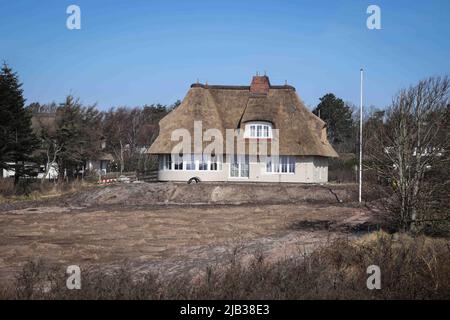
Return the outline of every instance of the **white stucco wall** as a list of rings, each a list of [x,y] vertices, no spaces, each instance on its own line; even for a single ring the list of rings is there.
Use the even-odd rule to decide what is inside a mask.
[[[14,170],[10,170],[2,169],[2,177],[4,178],[13,177],[15,173],[15,171]]]
[[[45,179],[57,179],[58,177],[58,166],[56,162],[50,164],[50,169],[47,175],[46,174]],[[40,172],[37,177],[37,178],[41,179],[44,178],[44,176],[45,172]]]
[[[88,171],[95,172],[98,174],[99,174],[103,175],[107,173],[107,161],[103,160],[88,160],[86,163],[86,170]]]
[[[50,169],[45,179],[57,179],[58,175],[58,166],[55,161],[55,163],[50,164]],[[14,177],[15,173],[15,171],[13,168],[10,170],[3,169],[2,176],[3,178]],[[46,172],[38,172],[37,176],[35,176],[39,179],[43,179],[44,177],[44,173]],[[41,171],[45,171],[45,167],[41,164],[40,169]],[[9,163],[9,165],[13,165],[13,163]]]
[[[249,178],[243,178],[230,177],[230,163],[223,163],[222,170],[214,171],[204,171],[194,170],[190,171],[182,170],[158,170],[158,180],[163,181],[181,181],[185,182],[194,177],[198,177],[202,181],[208,181],[263,182],[287,182],[310,183],[326,183],[328,180],[328,162],[327,158],[321,157],[312,157],[296,157],[295,164],[295,173],[265,173],[265,163],[250,160],[249,165]]]

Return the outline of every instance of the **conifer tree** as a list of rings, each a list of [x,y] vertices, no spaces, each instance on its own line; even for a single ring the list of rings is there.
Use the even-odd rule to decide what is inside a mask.
[[[25,107],[25,101],[17,73],[13,72],[5,62],[0,72],[0,168],[9,169],[13,169],[15,173],[14,183],[17,184],[21,176],[33,174],[31,170],[25,166],[25,162],[31,160],[31,156],[33,152],[38,146],[38,140],[33,132],[31,124],[31,114]]]
[[[341,99],[330,93],[329,93],[320,98],[320,102],[313,111],[313,113],[320,117],[327,125],[327,129],[328,139],[333,146],[338,149],[340,145],[344,144],[350,140],[350,145],[353,143],[354,127],[351,108]]]

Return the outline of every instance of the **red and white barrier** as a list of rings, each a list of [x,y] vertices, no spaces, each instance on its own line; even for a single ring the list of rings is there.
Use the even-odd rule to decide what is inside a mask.
[[[108,184],[112,183],[117,182],[117,179],[101,179],[99,182],[99,184]]]

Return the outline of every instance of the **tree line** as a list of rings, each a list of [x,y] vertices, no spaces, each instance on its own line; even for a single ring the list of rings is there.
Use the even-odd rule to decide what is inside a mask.
[[[32,177],[37,175],[39,166],[43,165],[45,169],[44,176],[48,174],[53,165],[57,163],[58,177],[61,181],[87,174],[85,165],[88,160],[95,160],[109,153],[113,159],[110,164],[112,171],[147,171],[155,168],[155,162],[145,151],[157,136],[159,120],[179,105],[180,100],[169,106],[158,104],[154,104],[131,108],[124,107],[112,108],[107,111],[99,111],[95,105],[86,106],[81,103],[79,99],[69,95],[64,102],[46,104],[32,103],[26,106],[21,83],[17,74],[5,63],[0,72],[0,169],[13,170],[15,184],[24,176]]]

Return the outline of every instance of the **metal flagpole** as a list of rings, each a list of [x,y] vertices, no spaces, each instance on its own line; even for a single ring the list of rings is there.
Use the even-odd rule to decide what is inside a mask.
[[[361,67],[360,72],[360,130],[359,153],[359,203],[363,202],[362,201],[362,131],[363,111],[363,70]]]

